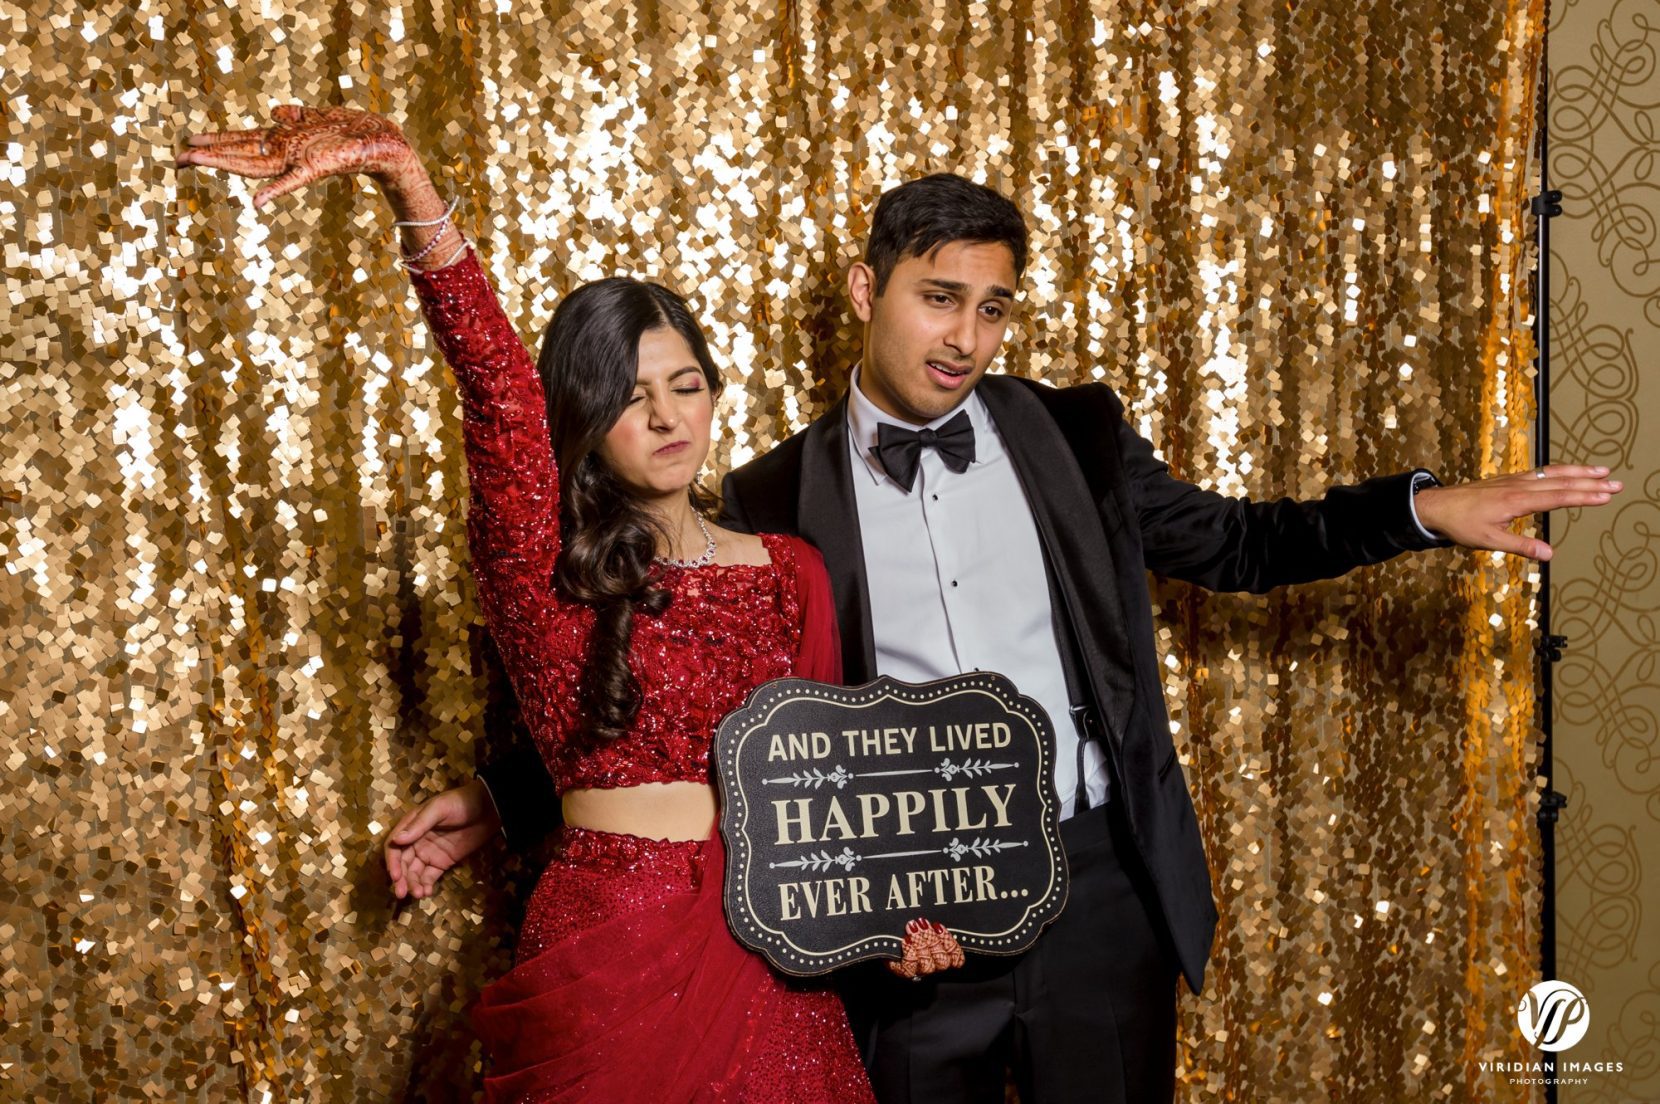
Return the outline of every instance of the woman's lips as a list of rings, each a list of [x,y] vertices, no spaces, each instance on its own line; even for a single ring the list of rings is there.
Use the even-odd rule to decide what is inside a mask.
[[[661,457],[671,456],[680,453],[689,447],[690,441],[679,441],[661,447],[655,451],[654,455]]]

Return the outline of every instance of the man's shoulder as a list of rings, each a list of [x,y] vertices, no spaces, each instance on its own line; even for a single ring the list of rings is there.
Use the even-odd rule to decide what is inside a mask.
[[[731,470],[726,479],[740,489],[789,483],[798,480],[808,430],[802,430],[779,443],[761,455]]]
[[[1054,432],[1052,439],[1069,453],[1095,496],[1104,495],[1114,480],[1122,479],[1122,465],[1117,446],[1118,434],[1124,422],[1125,407],[1112,388],[1099,381],[1061,387],[1021,377],[999,376],[993,386],[1024,394],[1028,402],[1035,400]],[[1047,434],[1038,419],[1029,418],[1011,429],[1018,433],[1022,429]]]
[[[1070,415],[1105,414],[1122,417],[1124,407],[1122,401],[1108,384],[1098,381],[1058,387],[1046,381],[1011,375],[986,376],[981,382],[982,387],[988,384],[994,387],[1017,387],[1031,393],[1055,416]]]

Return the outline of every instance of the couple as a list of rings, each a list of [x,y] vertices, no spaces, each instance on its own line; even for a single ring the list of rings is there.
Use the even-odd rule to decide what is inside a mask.
[[[865,346],[846,396],[806,431],[726,477],[718,529],[693,484],[707,448],[718,372],[683,302],[657,286],[613,278],[580,287],[559,306],[533,368],[473,255],[396,126],[366,112],[282,107],[270,129],[194,137],[179,162],[276,179],[255,197],[256,206],[328,174],[369,173],[393,202],[420,302],[461,388],[472,497],[466,522],[479,599],[542,759],[513,761],[410,812],[391,833],[386,858],[396,892],[427,896],[442,873],[508,824],[527,842],[559,821],[559,845],[528,906],[513,971],[484,991],[474,1018],[493,1055],[492,1099],[856,1100],[1001,1102],[1005,1066],[1012,1066],[1025,1104],[1081,1100],[1155,1101],[1173,1097],[1177,975],[1198,993],[1216,920],[1204,851],[1165,717],[1145,571],[1254,593],[1451,543],[1547,558],[1546,546],[1508,531],[1513,519],[1554,507],[1607,502],[1618,488],[1601,469],[1561,466],[1444,488],[1422,469],[1332,489],[1318,502],[1233,500],[1173,479],[1104,384],[1062,389],[985,373],[1003,342],[1027,255],[1027,230],[1015,205],[993,191],[946,173],[910,181],[880,197],[864,258],[846,276]],[[1057,781],[1072,888],[1067,908],[1024,955],[964,959],[948,935],[916,922],[902,962],[842,971],[833,991],[781,980],[729,937],[720,915],[721,854],[707,760],[714,726],[760,682],[786,674],[861,684],[881,673],[919,682],[976,669],[1001,671],[1057,721]]]

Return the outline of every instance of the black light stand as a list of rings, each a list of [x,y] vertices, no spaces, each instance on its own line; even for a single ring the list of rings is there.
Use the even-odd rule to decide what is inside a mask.
[[[1553,788],[1553,665],[1561,660],[1566,638],[1550,631],[1550,562],[1540,563],[1539,636],[1534,646],[1540,662],[1540,687],[1537,705],[1543,734],[1538,774],[1543,783],[1536,820],[1540,831],[1543,884],[1541,924],[1541,980],[1556,980],[1555,824],[1568,799]],[[1530,209],[1535,219],[1537,252],[1535,273],[1533,331],[1537,350],[1535,387],[1536,391],[1535,466],[1541,468],[1550,462],[1549,346],[1550,332],[1550,220],[1562,213],[1561,191],[1549,188],[1548,90],[1549,86],[1548,28],[1542,48],[1537,117],[1540,192],[1531,198]],[[1558,1104],[1555,1052],[1542,1051],[1546,1104]],[[1548,544],[1550,537],[1549,514],[1539,515],[1539,536]]]

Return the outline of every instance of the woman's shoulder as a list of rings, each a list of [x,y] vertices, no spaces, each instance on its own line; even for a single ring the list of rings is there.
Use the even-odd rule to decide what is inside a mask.
[[[804,574],[826,578],[828,574],[824,559],[815,545],[798,535],[780,532],[756,533],[766,546],[773,562],[782,568],[798,575]]]
[[[735,562],[743,564],[770,564],[779,576],[792,577],[810,576],[820,579],[827,579],[828,575],[824,561],[816,546],[800,536],[783,532],[767,532],[749,533],[722,528],[722,538],[733,542],[734,550],[743,557]]]
[[[791,533],[781,532],[759,532],[754,534],[770,550],[781,548],[796,556],[805,556],[822,564],[822,558],[816,547],[804,538]]]
[[[776,558],[774,541],[767,534],[754,534],[719,526],[715,531],[720,542],[726,548],[726,554],[721,558],[731,566],[761,566]]]

